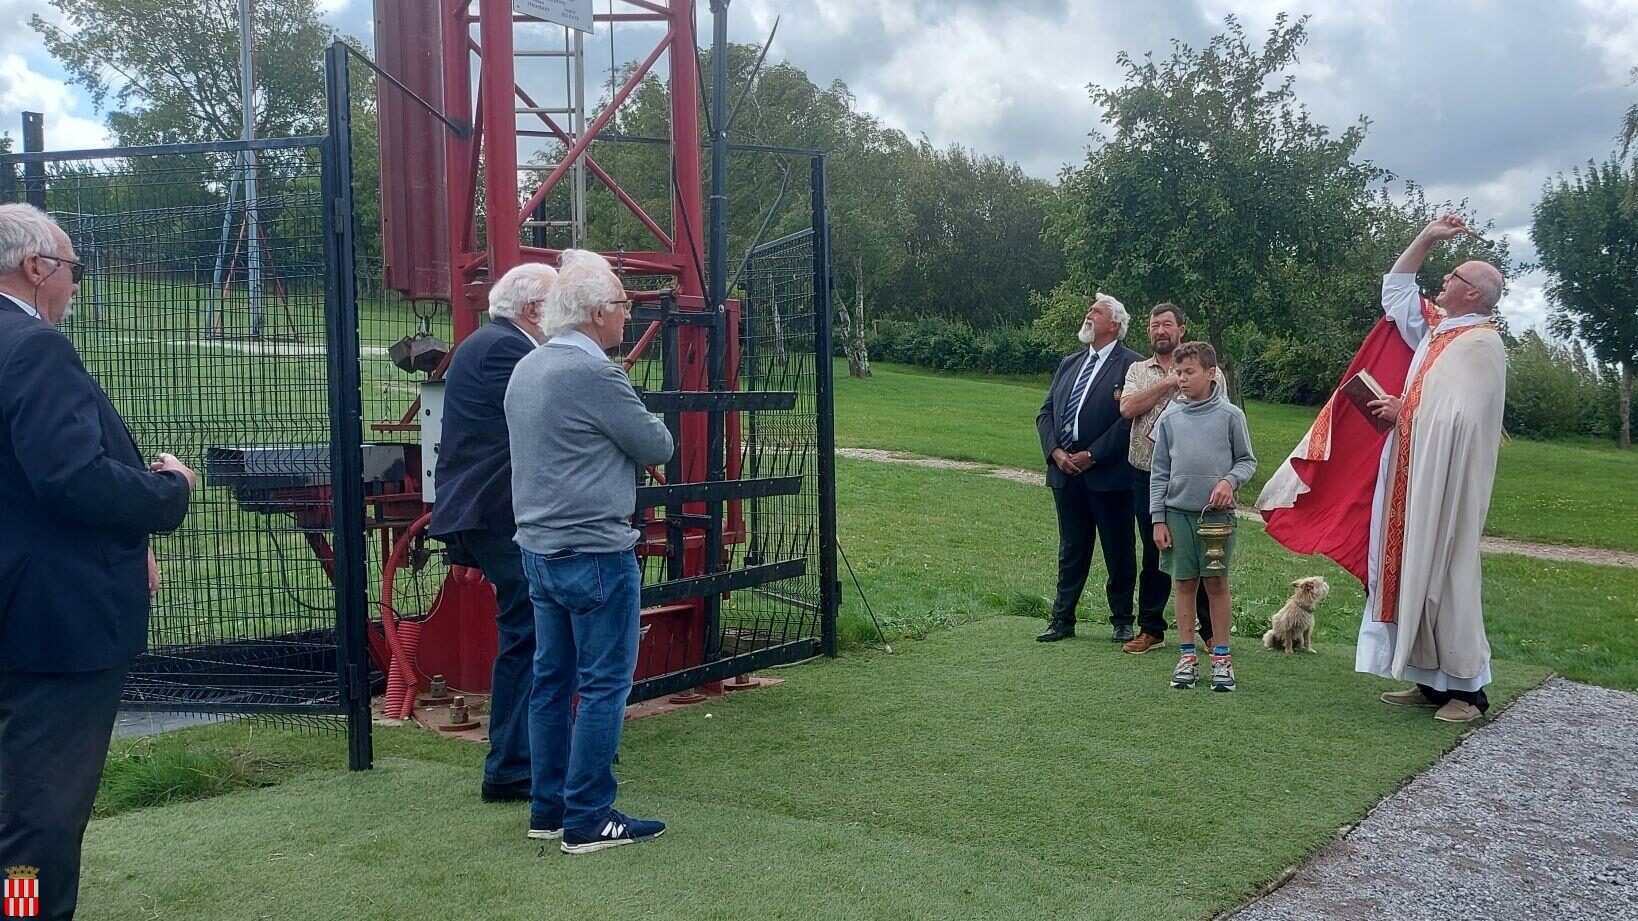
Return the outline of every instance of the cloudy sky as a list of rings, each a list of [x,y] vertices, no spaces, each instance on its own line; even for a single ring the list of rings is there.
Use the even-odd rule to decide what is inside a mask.
[[[1436,198],[1467,199],[1511,239],[1516,257],[1533,257],[1527,234],[1531,208],[1545,180],[1611,151],[1621,115],[1638,97],[1629,75],[1638,62],[1638,0],[1352,0],[1346,3],[1297,0],[808,0],[733,0],[731,39],[759,43],[777,17],[782,18],[773,54],[805,69],[819,83],[843,79],[864,107],[909,134],[1009,157],[1033,175],[1052,179],[1065,164],[1081,161],[1099,113],[1087,98],[1087,83],[1118,84],[1117,52],[1164,54],[1173,38],[1200,46],[1234,13],[1255,33],[1267,28],[1279,11],[1312,15],[1298,73],[1298,95],[1321,121],[1339,129],[1363,115],[1372,120],[1363,155],[1398,174],[1425,184]],[[0,0],[0,128],[16,132],[22,110],[45,112],[48,147],[100,146],[105,140],[101,118],[81,91],[63,86],[62,73],[24,23],[33,11],[52,16],[46,0]],[[1540,276],[1530,273],[1514,284],[1502,308],[1517,327],[1539,325],[1545,315]],[[371,0],[318,0],[330,21],[345,32],[368,39]],[[651,26],[621,25],[614,36],[616,58],[641,56],[657,37]],[[593,73],[607,73],[610,35],[593,37],[588,65]]]

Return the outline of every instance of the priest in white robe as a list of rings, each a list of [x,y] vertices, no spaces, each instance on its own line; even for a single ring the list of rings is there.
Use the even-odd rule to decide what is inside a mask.
[[[1367,603],[1356,653],[1356,670],[1415,684],[1411,688],[1382,695],[1391,704],[1436,708],[1435,719],[1463,723],[1479,718],[1489,706],[1483,688],[1491,681],[1490,650],[1482,618],[1480,540],[1488,511],[1501,439],[1506,380],[1506,354],[1492,314],[1502,294],[1503,276],[1492,264],[1468,261],[1446,275],[1442,289],[1431,302],[1420,295],[1415,276],[1432,245],[1471,232],[1457,216],[1445,216],[1424,227],[1383,279],[1383,311],[1414,351],[1402,393],[1370,404],[1378,416],[1394,423],[1379,466],[1372,506]]]

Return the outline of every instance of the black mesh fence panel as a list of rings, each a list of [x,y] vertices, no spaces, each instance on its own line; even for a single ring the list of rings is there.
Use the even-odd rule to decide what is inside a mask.
[[[742,390],[795,393],[796,399],[791,410],[747,412],[741,422],[741,476],[749,478],[800,477],[800,491],[791,494],[744,500],[743,539],[734,556],[748,567],[797,558],[804,561],[801,575],[736,594],[724,608],[724,652],[753,650],[768,645],[820,637],[821,621],[817,440],[816,361],[828,359],[817,354],[814,309],[815,284],[814,235],[811,229],[753,250],[742,279],[739,379]]]
[[[39,199],[68,234],[87,270],[70,317],[62,326],[91,372],[123,415],[144,455],[172,452],[201,475],[188,516],[179,531],[152,540],[164,580],[153,605],[148,652],[137,660],[125,687],[125,706],[215,712],[339,713],[344,709],[337,665],[335,588],[326,570],[336,545],[328,486],[331,431],[327,367],[326,284],[320,147],[294,143],[257,152],[254,174],[239,150],[178,154],[111,152],[104,158],[45,161],[42,180],[9,183],[13,198]]]

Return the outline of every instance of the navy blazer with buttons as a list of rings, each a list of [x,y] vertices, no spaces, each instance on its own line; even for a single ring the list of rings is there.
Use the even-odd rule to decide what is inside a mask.
[[[516,529],[512,503],[510,446],[504,406],[507,385],[518,362],[536,347],[533,338],[506,318],[496,318],[464,339],[456,349],[445,374],[444,406],[439,452],[435,470],[437,496],[428,533],[442,538],[464,531],[488,531],[512,538]]]
[[[24,312],[11,298],[0,295],[0,670],[60,673],[98,671],[124,665],[146,648],[149,608],[146,561],[149,534],[174,530],[185,518],[191,492],[181,473],[149,471],[121,416],[84,367],[70,340],[49,324]]]
[[[1130,365],[1143,359],[1143,355],[1118,342],[1094,372],[1079,414],[1079,439],[1069,448],[1070,452],[1089,451],[1094,465],[1078,476],[1086,488],[1095,492],[1126,490],[1131,488],[1134,472],[1128,459],[1131,423],[1119,413],[1119,393]],[[1052,450],[1058,446],[1058,435],[1075,408],[1068,405],[1075,382],[1091,353],[1089,349],[1067,357],[1060,363],[1036,421],[1042,448],[1047,464],[1047,484],[1053,488],[1063,488],[1070,480],[1051,460]]]

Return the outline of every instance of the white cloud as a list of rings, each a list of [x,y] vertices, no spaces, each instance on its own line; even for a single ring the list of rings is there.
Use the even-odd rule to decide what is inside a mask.
[[[48,149],[61,150],[104,147],[110,142],[104,125],[73,113],[84,100],[60,80],[54,80],[34,70],[24,57],[16,53],[7,53],[0,57],[0,130],[13,132],[15,138],[20,130],[22,111],[35,111],[43,114],[45,141]]]
[[[54,12],[45,0],[0,0],[0,51],[9,50],[17,46],[38,47],[39,38],[29,25],[32,16],[38,14],[55,21]]]
[[[1549,314],[1549,307],[1544,291],[1547,278],[1546,273],[1540,270],[1532,270],[1510,281],[1508,288],[1498,306],[1498,312],[1507,320],[1509,328],[1516,334],[1532,328],[1543,334],[1547,334],[1546,322]]]
[[[1610,79],[1617,85],[1626,85],[1631,78],[1632,69],[1638,65],[1638,0],[1581,0],[1581,5],[1590,19],[1583,32],[1587,44],[1599,52]]]
[[[1511,168],[1491,177],[1473,177],[1465,182],[1450,182],[1431,185],[1426,190],[1430,201],[1459,201],[1465,198],[1482,218],[1495,220],[1499,225],[1523,229],[1519,242],[1529,245],[1527,227],[1544,178],[1553,172],[1556,164],[1539,161]]]

